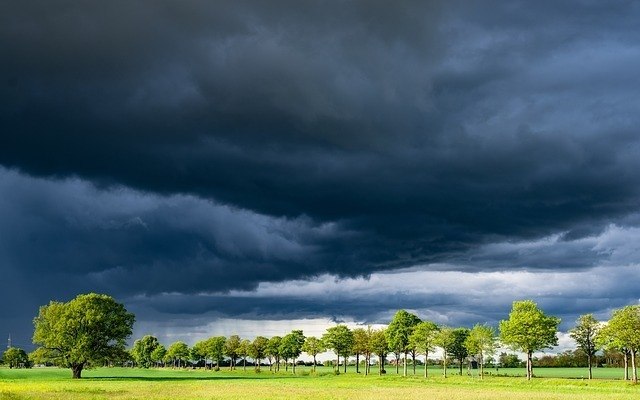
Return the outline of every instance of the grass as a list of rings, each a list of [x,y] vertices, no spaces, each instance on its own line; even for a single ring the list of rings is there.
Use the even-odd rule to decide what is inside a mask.
[[[431,375],[426,381],[420,375],[404,378],[393,373],[384,376],[356,374],[352,371],[336,376],[327,369],[320,369],[317,374],[311,374],[308,368],[299,368],[296,376],[282,372],[274,375],[266,370],[258,374],[251,371],[218,372],[195,370],[99,368],[83,372],[83,380],[70,380],[71,371],[54,368],[38,368],[30,370],[16,370],[0,369],[0,399],[176,399],[331,399],[379,399],[402,398],[460,399],[637,399],[640,395],[640,387],[618,380],[601,379],[590,381],[580,379],[538,378],[528,382],[524,378],[488,376],[482,381],[475,377],[453,375],[445,379],[436,370],[430,371]],[[576,369],[558,369],[558,373],[576,377],[581,373]],[[500,373],[507,373],[512,371],[500,369]],[[535,373],[539,375],[543,369],[539,368]],[[612,370],[621,376],[621,370]]]

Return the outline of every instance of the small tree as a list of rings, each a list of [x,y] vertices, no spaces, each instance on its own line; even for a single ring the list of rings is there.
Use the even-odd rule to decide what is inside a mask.
[[[266,353],[269,358],[270,368],[271,372],[273,364],[271,363],[272,357],[276,364],[276,371],[279,371],[280,359],[280,346],[282,339],[280,336],[273,336],[268,341]]]
[[[588,365],[588,379],[592,379],[592,360],[599,348],[599,347],[596,343],[596,338],[601,324],[594,318],[592,314],[587,314],[579,317],[574,328],[570,330],[570,335],[576,342],[579,348],[587,355]]]
[[[370,340],[371,352],[377,356],[379,360],[379,375],[385,374],[384,366],[386,357],[389,351],[386,333],[384,329],[372,331]]]
[[[483,379],[485,361],[484,356],[493,354],[495,352],[496,344],[496,339],[495,330],[491,327],[486,325],[476,324],[471,330],[465,342],[465,345],[469,353],[478,357],[480,379]]]
[[[238,356],[240,348],[241,340],[238,335],[232,335],[226,340],[225,345],[225,353],[230,359],[230,370],[235,369],[236,360]]]
[[[215,369],[218,370],[220,369],[220,365],[224,357],[227,339],[223,336],[219,336],[215,337],[212,337],[207,340],[207,344],[206,348],[208,357],[209,357],[217,363]]]
[[[154,350],[160,345],[158,339],[154,336],[150,335],[146,335],[143,337],[135,341],[131,353],[137,365],[142,368],[148,368],[153,364],[153,360],[151,355]]]
[[[243,339],[245,340],[241,340],[240,345],[238,349],[238,354],[243,360],[243,371],[247,372],[246,371],[246,359],[250,352],[252,343],[247,339]]]
[[[602,328],[602,334],[603,338],[600,342],[609,342],[611,347],[616,347],[625,353],[625,378],[628,378],[628,357],[631,356],[632,374],[632,379],[635,384],[638,381],[636,363],[636,354],[640,348],[640,305],[631,305],[614,311],[612,316],[606,326]]]
[[[284,336],[281,341],[279,351],[282,356],[287,363],[288,359],[293,359],[293,374],[295,374],[296,360],[302,352],[302,346],[304,345],[305,339],[304,335],[302,330],[293,330],[292,332]]]
[[[267,348],[268,343],[268,339],[262,336],[257,336],[251,344],[250,349],[249,356],[256,360],[256,371],[260,371],[260,367],[261,361],[265,356]]]
[[[27,354],[23,349],[16,347],[10,347],[4,352],[3,357],[3,362],[8,365],[10,369],[15,368],[29,368],[30,366],[29,358]]]
[[[323,335],[322,339],[328,348],[333,349],[336,354],[337,358],[336,368],[339,370],[339,363],[340,357],[342,354],[344,361],[344,371],[346,374],[347,359],[353,348],[354,340],[353,332],[345,325],[338,325],[327,329],[326,333]]]
[[[407,355],[410,350],[410,343],[409,338],[413,329],[421,320],[415,315],[404,310],[398,310],[394,316],[386,331],[388,343],[392,351],[398,355],[404,352],[404,362],[403,375],[407,376]],[[398,374],[398,360],[396,360],[396,371]]]
[[[499,325],[501,342],[513,349],[521,351],[527,354],[527,379],[529,380],[533,377],[532,354],[535,351],[551,347],[558,344],[558,340],[556,335],[558,326],[560,322],[560,318],[545,315],[544,312],[537,307],[536,303],[530,300],[515,301],[508,320],[502,320]]]
[[[315,372],[317,363],[316,358],[317,354],[321,353],[326,351],[326,347],[323,342],[323,341],[315,337],[311,336],[306,338],[302,350],[309,355],[313,357],[313,371]]]
[[[52,301],[48,305],[40,307],[39,314],[34,320],[35,329],[33,337],[33,343],[41,347],[49,359],[60,366],[71,368],[74,379],[81,378],[82,369],[95,365],[102,365],[107,362],[119,359],[123,355],[127,338],[131,335],[135,318],[133,314],[129,313],[122,304],[116,302],[112,297],[101,294],[90,293],[78,296],[74,299],[66,303]]]
[[[174,369],[177,365],[178,368],[186,366],[186,361],[190,355],[190,351],[188,346],[185,342],[181,341],[176,341],[170,345],[165,356],[167,358],[172,361]]]
[[[455,341],[455,337],[452,328],[444,326],[441,326],[435,338],[434,344],[439,347],[443,350],[443,375],[446,379],[447,373],[447,363],[448,351],[453,345]]]
[[[456,328],[452,332],[454,339],[452,344],[448,351],[454,358],[458,360],[459,364],[459,370],[461,376],[463,373],[463,364],[468,355],[468,351],[465,345],[465,341],[469,335],[470,330],[466,328]]]
[[[424,321],[415,326],[410,337],[410,342],[412,347],[416,348],[418,352],[422,352],[425,356],[424,377],[427,378],[427,365],[429,352],[434,349],[439,329],[436,324],[430,321]]]
[[[370,352],[369,347],[369,334],[370,330],[368,331],[363,328],[358,328],[353,330],[353,335],[354,341],[352,350],[356,357],[356,373],[359,373],[359,367],[360,355],[364,355],[367,360],[367,354]],[[366,371],[367,367],[365,365],[365,374],[367,373]]]

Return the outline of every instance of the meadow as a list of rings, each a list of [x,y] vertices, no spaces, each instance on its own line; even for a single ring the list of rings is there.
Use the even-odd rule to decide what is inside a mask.
[[[590,381],[579,378],[584,374],[584,369],[538,369],[535,374],[541,377],[528,381],[521,377],[488,375],[483,381],[476,377],[454,375],[454,370],[450,370],[450,376],[445,379],[441,375],[441,370],[430,370],[431,376],[425,380],[421,375],[405,377],[396,375],[394,371],[384,376],[373,375],[367,376],[350,371],[346,374],[334,375],[330,369],[321,368],[314,374],[307,368],[297,368],[297,376],[287,372],[271,373],[265,368],[260,374],[252,371],[220,371],[156,369],[102,368],[84,371],[82,380],[72,380],[70,370],[51,368],[36,368],[29,370],[0,369],[0,399],[176,399],[370,399],[411,398],[448,399],[637,399],[640,395],[640,386],[613,379],[597,379]],[[623,375],[620,369],[597,369],[595,376],[602,378],[618,378]],[[524,374],[521,370],[500,369],[499,374]]]

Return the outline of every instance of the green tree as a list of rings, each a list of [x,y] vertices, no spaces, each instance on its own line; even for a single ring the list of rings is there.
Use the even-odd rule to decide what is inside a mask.
[[[353,332],[345,325],[336,325],[336,326],[328,328],[322,338],[327,347],[333,350],[337,356],[337,360],[336,367],[339,371],[340,356],[342,355],[344,360],[344,371],[346,374],[347,359],[351,353],[354,343],[354,339]]]
[[[161,344],[159,344],[153,351],[151,354],[151,358],[154,363],[158,366],[163,362],[167,351],[165,347]]]
[[[628,357],[631,356],[632,378],[633,382],[637,384],[636,354],[640,348],[640,305],[631,305],[613,311],[613,315],[606,325],[601,330],[602,337],[598,342],[607,344],[608,347],[614,347],[624,352],[625,356],[625,379],[628,379]]]
[[[154,336],[150,335],[146,335],[143,337],[135,341],[131,353],[134,359],[138,366],[144,368],[148,368],[153,364],[153,360],[151,356],[152,352],[160,345],[158,339]]]
[[[8,365],[10,369],[15,368],[29,368],[30,366],[29,358],[27,354],[23,349],[16,347],[10,347],[4,352],[3,357],[3,362]]]
[[[560,322],[560,318],[545,315],[543,311],[539,309],[536,303],[530,300],[514,301],[508,320],[502,320],[499,325],[501,342],[513,349],[521,351],[527,354],[527,379],[530,380],[533,376],[532,353],[545,348],[549,348],[558,344],[557,334],[557,328]]]
[[[495,352],[496,346],[496,336],[495,331],[491,326],[480,324],[476,324],[471,330],[465,342],[465,346],[470,354],[477,356],[479,367],[479,373],[480,379],[483,379],[485,358],[484,360],[485,355],[491,355]]]
[[[246,371],[246,359],[250,352],[252,343],[248,339],[245,339],[241,340],[240,345],[238,349],[238,353],[241,358],[242,356],[243,362],[243,371]]]
[[[453,328],[442,326],[435,337],[434,344],[439,347],[443,350],[443,376],[446,377],[447,375],[447,361],[449,349],[452,347],[455,341],[455,337],[453,332]]]
[[[178,368],[186,366],[186,362],[190,355],[190,351],[188,346],[185,342],[181,341],[177,341],[172,343],[167,350],[165,357],[172,361],[174,367],[178,366]]]
[[[273,336],[268,341],[266,353],[269,360],[270,366],[270,371],[272,371],[273,363],[272,358],[276,365],[276,371],[279,371],[280,361],[280,346],[282,339],[280,336]]]
[[[216,366],[215,369],[218,370],[220,369],[220,365],[224,357],[227,339],[223,336],[215,336],[217,337],[212,337],[207,340],[207,356],[216,362]]]
[[[389,346],[387,341],[387,337],[386,333],[384,329],[376,330],[371,332],[370,343],[371,352],[377,356],[379,360],[379,376],[386,372],[384,368],[386,357],[389,351]]]
[[[311,336],[305,339],[305,342],[301,350],[313,357],[313,371],[316,372],[316,362],[317,364],[316,358],[317,354],[321,353],[326,351],[326,347],[323,342],[323,341],[315,337]]]
[[[409,339],[413,329],[421,320],[415,315],[404,310],[398,310],[394,316],[386,331],[388,342],[391,350],[398,355],[403,352],[404,356],[403,376],[407,376],[407,355],[410,350],[410,343]],[[398,360],[396,360],[396,373],[398,373]]]
[[[253,358],[256,362],[256,370],[260,372],[260,367],[261,361],[265,356],[268,344],[268,338],[261,336],[257,336],[252,343],[249,350],[249,356]]]
[[[359,373],[359,367],[360,355],[364,355],[368,364],[368,360],[367,354],[371,353],[370,352],[369,347],[369,337],[370,329],[366,330],[363,328],[357,328],[353,330],[353,344],[352,351],[356,357],[356,373]],[[365,376],[367,373],[367,366],[365,368]]]
[[[592,380],[592,360],[599,348],[599,347],[596,343],[596,339],[600,326],[600,322],[595,319],[592,314],[587,314],[579,317],[574,328],[570,330],[570,335],[576,342],[578,346],[587,356],[588,370],[588,378]]]
[[[225,341],[225,353],[230,359],[230,370],[235,369],[236,361],[240,350],[241,338],[237,335],[232,335]]]
[[[434,349],[439,329],[437,325],[430,321],[423,321],[415,326],[410,337],[410,343],[413,348],[425,355],[424,376],[427,379],[427,364],[429,352],[433,351]]]
[[[447,352],[452,355],[458,361],[459,365],[459,371],[461,376],[463,373],[463,365],[464,361],[468,355],[468,351],[466,345],[465,347],[465,342],[469,335],[470,330],[466,328],[455,328],[452,333],[454,337],[453,342]]]
[[[293,363],[293,374],[295,374],[296,360],[302,352],[302,347],[305,341],[305,337],[302,330],[293,330],[292,332],[284,336],[280,344],[280,349],[279,349],[281,356],[285,359],[285,363],[287,363],[288,359],[292,359]]]
[[[207,347],[208,345],[207,340],[202,340],[197,342],[191,347],[190,352],[190,358],[198,363],[203,359],[206,368],[208,355],[207,354]]]
[[[33,339],[34,344],[38,345],[47,353],[47,357],[60,366],[71,368],[73,378],[81,378],[82,369],[96,365],[100,365],[110,360],[118,359],[124,352],[126,340],[131,334],[135,318],[133,314],[129,313],[122,304],[116,302],[112,297],[101,294],[91,293],[78,296],[74,299],[66,303],[52,301],[48,305],[40,307],[38,316],[34,320],[35,329]]]

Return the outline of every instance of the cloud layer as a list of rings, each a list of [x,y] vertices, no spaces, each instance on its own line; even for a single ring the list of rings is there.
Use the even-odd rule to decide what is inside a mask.
[[[491,320],[513,300],[504,294],[494,308],[476,308],[473,315],[456,314],[461,307],[446,290],[390,289],[374,298],[376,277],[418,279],[405,271],[421,273],[420,279],[474,282],[464,290],[485,292],[482,279],[495,274],[546,283],[553,278],[579,281],[576,291],[587,290],[588,277],[621,277],[633,272],[639,256],[631,238],[637,237],[640,178],[638,93],[640,58],[637,5],[558,2],[471,4],[464,2],[343,3],[166,1],[54,3],[43,1],[0,4],[0,172],[0,259],[4,276],[16,283],[1,295],[13,298],[29,293],[24,305],[1,316],[6,323],[26,333],[24,313],[53,297],[67,298],[85,290],[103,290],[126,299],[152,302],[139,307],[159,318],[217,309],[221,316],[272,317],[285,309],[301,318],[343,318],[376,321],[396,306],[432,311],[435,316],[464,324],[476,317]],[[624,279],[577,304],[547,291],[521,291],[571,319],[581,310],[602,311],[638,297]],[[353,297],[307,302],[305,296],[268,296],[255,310],[241,300],[272,285],[322,284],[337,278],[364,285]],[[418,297],[414,307],[404,301]]]

